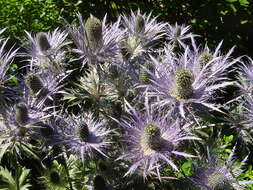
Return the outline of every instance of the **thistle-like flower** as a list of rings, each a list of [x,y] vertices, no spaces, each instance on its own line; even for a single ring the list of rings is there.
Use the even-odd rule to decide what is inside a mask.
[[[141,14],[139,9],[136,14],[133,12],[131,12],[130,18],[125,15],[123,17],[123,23],[124,27],[126,30],[123,41],[121,42],[121,46],[123,57],[127,59],[128,61],[133,62],[136,58],[140,59],[142,54],[143,55],[150,53],[150,52],[158,42],[165,34],[165,25],[167,24],[157,22],[157,17],[152,18],[151,13],[147,15],[145,14]]]
[[[90,157],[95,153],[102,154],[100,155],[106,156],[104,152],[103,153],[103,149],[107,147],[111,142],[106,140],[106,138],[112,131],[106,128],[105,125],[105,121],[103,120],[96,120],[94,119],[92,114],[88,113],[90,114],[85,114],[82,116],[72,116],[72,118],[67,121],[68,125],[64,127],[62,134],[58,137],[61,137],[59,143],[65,145],[69,148],[65,151],[78,155],[81,159],[83,161],[89,157]]]
[[[237,84],[241,91],[241,94],[245,96],[249,96],[253,94],[253,61],[250,57],[246,57],[246,61],[240,66],[238,73],[238,82]]]
[[[178,57],[176,56],[172,56],[167,50],[164,59],[160,62],[152,57],[153,62],[155,69],[155,73],[149,72],[151,76],[151,85],[144,85],[149,91],[148,95],[160,99],[155,104],[161,107],[167,106],[180,111],[181,116],[185,117],[186,113],[194,116],[191,106],[197,107],[203,106],[211,109],[212,110],[220,111],[219,106],[211,102],[214,100],[216,92],[229,85],[235,84],[229,80],[226,75],[233,70],[227,71],[228,68],[239,60],[239,58],[235,59],[230,58],[233,48],[224,56],[219,53],[220,44],[219,44],[210,60],[203,67],[203,60],[200,61],[202,53],[198,53],[197,49],[193,51],[186,47],[184,54]]]
[[[186,48],[186,44],[184,42],[186,39],[190,40],[199,35],[197,35],[190,33],[189,34],[190,26],[186,26],[183,24],[184,25],[179,25],[176,23],[177,24],[173,25],[168,24],[166,28],[167,32],[167,36],[166,36],[169,41],[169,43],[171,46],[173,51],[175,51],[181,47],[184,48]]]
[[[174,156],[195,157],[195,156],[182,152],[178,150],[178,146],[182,141],[189,140],[198,140],[200,139],[193,136],[188,136],[184,130],[186,126],[180,126],[179,121],[168,120],[166,116],[156,112],[149,106],[146,99],[144,113],[142,113],[127,103],[126,103],[129,113],[132,117],[120,121],[116,120],[123,128],[127,132],[124,136],[128,146],[127,152],[126,152],[121,156],[117,159],[125,159],[129,160],[133,163],[125,175],[132,174],[139,170],[141,171],[144,178],[147,176],[154,174],[160,178],[161,161],[163,161],[163,164],[167,164],[173,168],[174,170],[178,171],[178,167],[174,164],[173,159]]]
[[[68,28],[69,33],[73,40],[75,45],[78,47],[72,51],[80,55],[79,59],[82,60],[82,66],[87,63],[93,65],[98,65],[99,63],[110,62],[115,62],[118,58],[119,52],[118,43],[122,37],[123,32],[119,29],[120,17],[116,23],[110,25],[106,24],[106,15],[103,19],[103,21],[101,21],[97,18],[91,15],[84,23],[82,16],[79,12],[77,15],[80,25],[79,27],[76,27],[69,25]]]
[[[238,165],[233,167],[234,163],[233,157],[234,157],[235,146],[227,159],[225,164],[222,164],[218,159],[213,156],[212,157],[208,151],[208,157],[206,161],[205,160],[205,165],[200,165],[196,167],[196,172],[189,178],[192,182],[195,185],[199,187],[203,190],[247,190],[246,185],[251,183],[252,185],[253,181],[240,181],[238,178],[243,172],[242,168],[245,163],[247,159],[247,157],[244,158],[242,162]]]
[[[47,106],[52,106],[58,101],[59,101],[57,98],[59,94],[64,93],[62,89],[64,85],[63,80],[69,75],[65,73],[62,73],[57,76],[55,76],[53,72],[47,71],[49,72],[44,72],[42,71],[37,73],[36,72],[32,72],[27,75],[26,78],[25,83],[29,90],[30,94],[34,99],[36,101]]]
[[[33,37],[30,33],[26,32],[28,40],[30,41],[30,44],[26,47],[27,51],[27,53],[21,55],[28,57],[29,57],[30,64],[29,66],[31,71],[35,68],[40,68],[53,70],[57,75],[63,71],[64,71],[65,57],[66,51],[62,49],[71,42],[66,39],[68,34],[64,31],[59,31],[58,27],[57,29],[56,29],[52,32],[40,32],[36,34],[37,35]]]

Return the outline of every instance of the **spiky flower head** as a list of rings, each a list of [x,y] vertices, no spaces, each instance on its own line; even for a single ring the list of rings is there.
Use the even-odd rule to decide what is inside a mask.
[[[142,55],[144,55],[154,48],[155,46],[158,42],[165,34],[165,24],[163,23],[158,23],[156,17],[152,18],[151,14],[141,14],[139,9],[137,13],[131,12],[130,16],[123,15],[123,27],[124,25],[126,31],[124,34],[124,38],[121,43],[121,47],[123,56],[126,60],[132,62],[135,60],[143,59],[146,57]]]
[[[44,86],[42,79],[37,75],[35,74],[32,74],[28,75],[26,82],[27,85],[31,91],[33,95],[38,96],[38,98],[44,98],[49,94],[49,90],[45,87]]]
[[[146,99],[145,104],[145,110],[143,110],[143,113],[136,109],[126,102],[127,107],[130,117],[120,121],[116,120],[123,128],[127,132],[124,136],[127,143],[128,144],[127,151],[121,156],[117,159],[129,159],[132,163],[129,169],[125,175],[132,174],[138,172],[140,172],[144,178],[150,175],[154,174],[160,178],[160,167],[162,162],[167,164],[173,168],[174,170],[178,171],[177,167],[173,161],[173,156],[193,157],[195,156],[179,151],[178,146],[182,141],[189,140],[199,140],[198,138],[191,136],[187,136],[184,130],[186,126],[180,126],[179,122],[177,121],[167,119],[170,113],[168,113],[167,117],[163,114],[155,112],[153,108],[149,106],[149,105]]]
[[[153,73],[150,72],[152,80],[150,84],[139,85],[148,89],[148,96],[158,98],[161,100],[155,103],[153,103],[161,108],[169,109],[168,107],[178,110],[174,113],[179,113],[183,117],[190,114],[195,117],[191,110],[196,109],[201,109],[205,107],[211,110],[220,111],[219,106],[213,102],[216,92],[226,87],[235,84],[225,75],[229,72],[228,68],[239,60],[240,58],[233,59],[229,57],[233,51],[233,47],[225,56],[219,55],[220,43],[214,53],[215,58],[210,61],[202,68],[200,67],[198,59],[199,55],[199,49],[191,50],[187,47],[182,55],[175,56],[169,51],[165,51],[165,55],[161,57],[161,62],[152,57],[153,65],[155,72]]]
[[[70,24],[68,30],[77,48],[72,51],[80,55],[80,60],[82,60],[82,67],[87,63],[93,65],[97,65],[106,62],[110,63],[118,61],[119,51],[118,43],[121,39],[124,32],[119,28],[120,22],[120,18],[116,23],[112,24],[106,24],[106,16],[104,17],[102,22],[94,16],[90,16],[84,24],[84,22],[81,14],[77,12],[77,16],[80,24],[78,27],[74,27]]]
[[[208,156],[206,160],[205,158],[204,164],[196,166],[196,172],[190,177],[189,178],[195,186],[197,186],[201,188],[201,190],[246,190],[246,184],[252,184],[253,182],[253,181],[240,181],[238,177],[240,176],[243,171],[241,168],[245,163],[248,157],[245,157],[242,162],[238,165],[233,167],[234,163],[234,155],[235,149],[236,147],[234,146],[232,151],[229,155],[225,163],[221,162],[221,160],[213,155],[211,155],[208,149]]]
[[[26,77],[25,83],[29,90],[31,97],[32,98],[36,101],[44,105],[45,106],[52,106],[56,103],[59,102],[60,96],[61,93],[65,93],[62,89],[64,85],[63,81],[68,75],[68,73],[62,73],[56,76],[55,76],[53,72],[33,72],[29,73]]]
[[[51,48],[51,46],[48,40],[47,34],[43,32],[39,32],[36,37],[37,37],[39,47],[42,52],[45,52]]]
[[[59,144],[64,144],[69,148],[65,151],[78,155],[81,159],[83,161],[88,158],[97,153],[101,155],[106,156],[102,149],[107,147],[111,142],[107,141],[106,138],[112,131],[106,128],[104,120],[95,120],[92,114],[89,113],[82,116],[72,116],[72,118],[66,120],[68,126],[64,128],[61,134],[59,134]]]
[[[28,57],[29,64],[30,70],[41,68],[44,70],[48,70],[49,69],[55,73],[57,75],[65,71],[64,64],[66,63],[65,58],[66,51],[62,49],[64,48],[63,47],[71,43],[71,42],[66,40],[68,34],[64,31],[59,31],[59,29],[58,28],[53,31],[47,32],[40,32],[33,36],[30,33],[26,32],[28,40],[29,40],[30,44],[26,46],[27,52],[27,53],[20,54],[23,56]]]
[[[86,31],[87,38],[89,45],[93,51],[94,50],[99,49],[102,45],[103,41],[102,26],[102,25],[101,21],[97,18],[93,16],[91,16],[86,20],[85,27],[85,33]]]
[[[189,34],[190,26],[180,25],[177,24],[177,23],[174,25],[168,24],[166,30],[167,28],[167,39],[171,41],[168,42],[174,47],[171,49],[176,49],[181,47],[185,48],[186,46],[186,45],[185,41],[190,39],[190,40],[199,35],[197,35],[190,33]]]

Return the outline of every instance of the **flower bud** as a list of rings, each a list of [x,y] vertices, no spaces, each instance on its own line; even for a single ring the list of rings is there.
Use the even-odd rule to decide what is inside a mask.
[[[229,181],[225,175],[217,172],[216,172],[212,173],[212,174],[208,176],[208,185],[211,189],[216,190],[233,190],[233,188],[230,184]]]
[[[28,109],[26,105],[27,104],[21,103],[17,103],[19,104],[16,104],[14,108],[15,110],[15,118],[18,123],[22,125],[23,125],[27,124],[29,120]]]
[[[80,141],[86,142],[88,140],[89,136],[89,129],[87,124],[84,124],[80,125],[77,129],[77,136],[82,140]]]
[[[56,171],[54,170],[52,171],[51,171],[49,176],[50,180],[50,182],[53,184],[57,184],[55,185],[60,184],[61,180],[60,174]]]
[[[198,61],[198,62],[201,68],[202,68],[207,64],[209,64],[207,63],[213,59],[213,55],[207,51],[205,51],[199,56]]]
[[[103,40],[102,31],[102,25],[101,21],[97,18],[93,16],[92,16],[88,18],[85,24],[85,30],[87,37],[88,42],[90,47],[92,50],[96,50],[100,48],[102,44]]]
[[[145,31],[145,22],[144,18],[140,15],[138,15],[135,21],[135,26],[136,32],[141,33]]]
[[[41,32],[37,34],[37,38],[39,47],[41,51],[46,51],[50,49],[51,47],[51,46],[47,38],[47,37],[46,33],[42,32]]]

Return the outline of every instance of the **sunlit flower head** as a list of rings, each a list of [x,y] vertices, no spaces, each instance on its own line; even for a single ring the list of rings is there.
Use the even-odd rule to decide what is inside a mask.
[[[151,85],[145,85],[148,91],[149,96],[160,99],[155,104],[161,107],[170,107],[179,111],[181,116],[185,117],[186,114],[192,114],[191,105],[206,107],[212,110],[220,111],[219,106],[214,103],[217,91],[229,85],[233,85],[234,83],[230,81],[227,74],[232,71],[227,69],[239,60],[230,58],[233,48],[225,55],[219,54],[219,49],[221,44],[220,43],[215,52],[207,63],[203,67],[203,60],[199,61],[202,55],[196,48],[195,51],[191,50],[187,47],[182,55],[178,56],[172,56],[168,51],[161,62],[152,57],[153,62],[155,69],[155,73],[149,72],[151,76]],[[207,52],[209,57],[209,52]]]
[[[151,13],[147,15],[148,14],[141,14],[139,9],[137,13],[131,12],[131,15],[129,16],[124,15],[122,21],[124,28],[126,31],[124,34],[124,38],[121,43],[121,51],[123,55],[123,57],[129,61],[133,62],[137,59],[143,59],[143,54],[145,58],[145,54],[150,53],[150,52],[164,35],[165,35],[165,24],[157,21],[157,17],[152,17]]]
[[[252,185],[253,181],[247,181],[245,180],[243,181],[238,178],[243,172],[242,168],[247,160],[246,156],[243,161],[238,165],[235,165],[234,155],[235,147],[234,147],[232,152],[230,154],[225,163],[223,163],[215,157],[212,155],[208,154],[208,158],[206,160],[204,165],[198,165],[197,164],[195,173],[189,178],[192,182],[194,185],[199,187],[203,190],[247,190],[246,185],[251,183]]]
[[[105,156],[104,150],[111,142],[105,139],[109,136],[108,135],[112,133],[112,131],[106,128],[106,124],[104,120],[96,120],[91,113],[83,114],[83,116],[74,116],[67,120],[67,126],[65,126],[61,135],[60,134],[61,139],[58,143],[63,144],[67,147],[67,152],[72,153],[78,155],[81,159],[83,161],[88,158],[97,153],[98,154]]]
[[[121,121],[116,120],[123,128],[126,132],[123,136],[125,137],[126,145],[126,152],[121,156],[117,159],[124,159],[128,160],[132,163],[129,169],[125,175],[132,174],[140,170],[144,178],[150,175],[157,175],[160,179],[160,171],[162,164],[166,164],[173,168],[174,170],[178,171],[177,167],[172,160],[178,156],[187,157],[195,157],[195,156],[182,152],[178,149],[178,145],[183,141],[188,140],[200,140],[193,136],[188,136],[184,130],[188,126],[181,126],[180,121],[175,121],[171,119],[166,119],[167,117],[163,114],[157,113],[149,106],[147,100],[145,104],[145,109],[142,113],[127,103],[126,103],[130,117],[120,120]],[[169,113],[167,116],[170,117]]]
[[[87,63],[93,65],[97,65],[104,62],[113,62],[118,59],[119,50],[118,43],[122,37],[123,32],[119,28],[120,18],[113,24],[106,24],[106,15],[102,21],[92,15],[85,21],[83,19],[80,13],[78,13],[77,16],[80,26],[77,27],[69,25],[68,29],[70,36],[71,36],[76,47],[77,48],[72,51],[80,55],[79,59],[82,60],[82,66]]]
[[[30,33],[26,32],[28,40],[29,40],[30,44],[26,47],[27,51],[27,53],[23,54],[23,56],[27,56],[30,63],[29,66],[31,71],[34,67],[46,69],[49,68],[58,74],[59,73],[63,71],[64,71],[65,60],[65,56],[66,52],[63,48],[71,42],[67,40],[67,36],[68,34],[64,31],[60,31],[57,27],[54,31],[50,32],[40,32],[33,36]]]

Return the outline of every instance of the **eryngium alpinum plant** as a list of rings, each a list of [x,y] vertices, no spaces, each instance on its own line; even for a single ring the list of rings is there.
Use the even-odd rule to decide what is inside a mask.
[[[19,189],[31,187],[41,189],[67,189],[71,190],[102,189],[128,190],[139,189],[205,189],[210,190],[227,189],[252,189],[253,178],[250,147],[253,143],[244,139],[252,139],[253,78],[252,59],[248,57],[232,58],[234,47],[226,53],[221,50],[222,42],[214,49],[196,42],[197,35],[190,32],[190,26],[174,23],[160,22],[151,14],[143,14],[139,10],[128,15],[119,16],[116,22],[111,23],[107,17],[99,18],[94,14],[84,19],[80,13],[76,14],[78,23],[67,23],[65,28],[57,28],[53,31],[27,32],[27,42],[23,48],[14,48],[4,36],[5,29],[0,30],[0,160],[2,171],[10,177],[0,177],[0,188],[12,187]],[[205,151],[212,140],[220,142],[222,151],[214,156]],[[15,59],[17,55],[22,55],[25,73],[13,73],[12,63],[21,64]],[[232,95],[225,98],[226,93]]]

